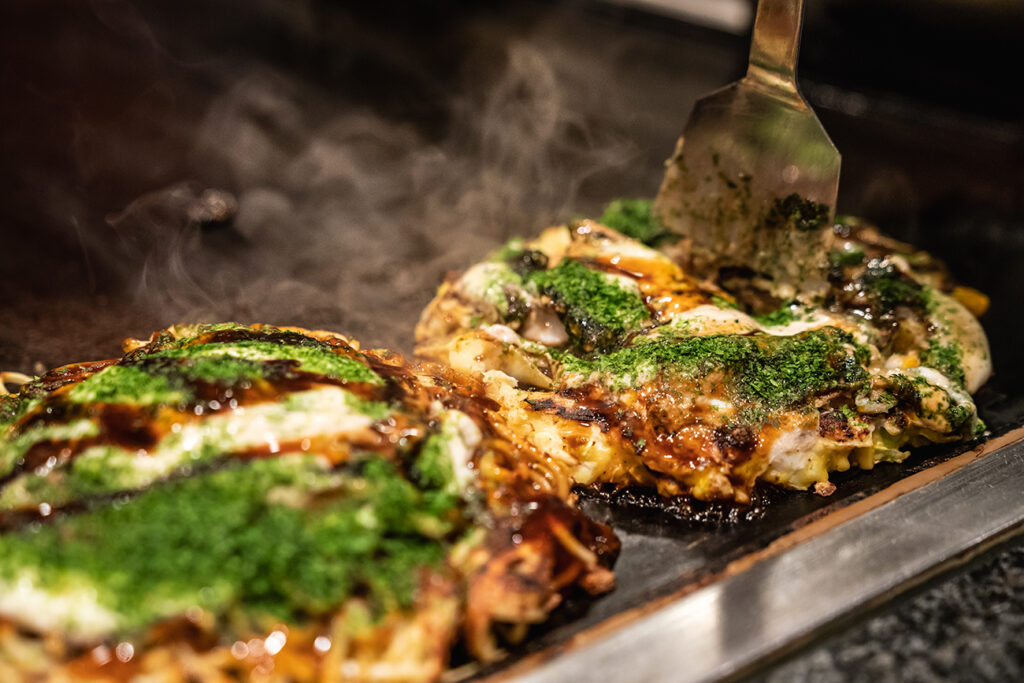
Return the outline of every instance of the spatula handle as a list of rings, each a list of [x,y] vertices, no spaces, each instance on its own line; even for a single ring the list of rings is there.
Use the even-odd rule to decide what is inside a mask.
[[[747,77],[765,85],[795,90],[795,75],[802,19],[803,0],[759,0],[753,30]]]

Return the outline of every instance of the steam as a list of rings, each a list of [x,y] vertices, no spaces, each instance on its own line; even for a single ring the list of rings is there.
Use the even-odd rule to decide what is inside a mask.
[[[11,71],[19,98],[16,121],[3,135],[10,149],[7,201],[7,276],[0,280],[0,368],[33,372],[70,361],[112,356],[120,340],[178,322],[232,320],[337,329],[370,344],[410,351],[414,323],[447,271],[464,269],[513,235],[529,235],[577,215],[594,215],[612,197],[653,195],[689,105],[686,100],[734,78],[733,48],[710,41],[695,47],[662,31],[623,26],[603,14],[574,6],[460,4],[451,14],[428,3],[405,5],[413,15],[394,19],[377,6],[259,0],[238,13],[236,3],[207,3],[201,13],[165,3],[94,0],[66,12],[31,3],[22,6],[15,54],[31,65]]]
[[[598,96],[574,80],[558,52],[544,51],[527,40],[509,43],[498,76],[453,95],[451,133],[432,140],[410,123],[385,119],[364,108],[331,109],[329,92],[268,67],[239,77],[209,107],[196,134],[191,163],[197,168],[213,169],[237,200],[237,213],[229,227],[206,227],[194,218],[205,187],[187,180],[143,195],[107,220],[120,239],[125,263],[131,264],[136,303],[159,313],[166,322],[229,319],[333,328],[372,344],[409,349],[413,324],[446,271],[464,268],[514,234],[532,234],[579,211],[580,189],[590,177],[631,162],[636,152],[625,136],[595,129],[575,103]]]

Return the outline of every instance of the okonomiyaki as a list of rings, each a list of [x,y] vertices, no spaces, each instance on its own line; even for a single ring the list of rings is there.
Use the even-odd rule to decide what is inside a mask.
[[[561,462],[578,485],[648,486],[667,496],[688,495],[697,499],[748,502],[756,481],[830,494],[829,473],[905,459],[911,446],[973,438],[985,430],[971,397],[992,373],[987,341],[977,318],[988,304],[983,294],[954,284],[938,261],[854,219],[842,220],[829,235],[826,294],[808,298],[790,288],[782,293],[752,268],[732,267],[698,277],[670,258],[676,237],[652,216],[650,201],[616,201],[599,221],[583,220],[551,228],[532,239],[513,239],[483,262],[448,278],[422,315],[417,330],[418,354],[482,376],[488,397],[500,404],[514,436]]]
[[[502,644],[522,638],[530,624],[543,621],[568,591],[599,593],[610,589],[618,542],[609,528],[587,519],[572,506],[568,473],[501,436],[506,427],[479,380],[436,365],[413,366],[387,351],[361,351],[357,343],[333,333],[257,325],[220,324],[172,327],[145,341],[127,341],[123,358],[58,367],[0,399],[0,679],[214,681],[261,676],[260,680],[434,680],[443,672],[455,642],[479,660],[493,660]]]

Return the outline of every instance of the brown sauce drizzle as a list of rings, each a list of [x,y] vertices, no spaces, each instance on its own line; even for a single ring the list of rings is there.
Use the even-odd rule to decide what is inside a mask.
[[[93,446],[105,444],[129,450],[150,451],[165,435],[172,424],[196,420],[202,416],[226,412],[239,407],[275,401],[288,394],[309,390],[325,385],[339,386],[363,400],[389,402],[390,387],[366,382],[352,382],[294,369],[297,361],[265,361],[272,369],[268,378],[248,380],[232,384],[182,378],[182,383],[192,395],[191,399],[176,406],[137,406],[129,404],[77,403],[68,400],[66,391],[54,391],[16,426],[16,434],[34,427],[65,423],[78,419],[89,419],[98,423],[99,435],[85,439],[41,441],[32,445],[10,471],[0,477],[0,487],[27,470],[31,471],[51,463],[63,464]],[[69,367],[82,370],[69,375],[76,380],[66,380],[63,375],[56,387],[61,390],[116,362],[104,362]],[[135,363],[145,369],[147,359],[138,359]],[[386,447],[387,441],[383,433],[378,445]]]
[[[534,410],[558,416],[585,426],[596,425],[613,440],[620,439],[631,444],[633,450],[666,493],[687,488],[686,481],[703,470],[719,471],[738,491],[749,493],[759,472],[754,463],[765,458],[779,430],[768,425],[757,426],[736,422],[680,400],[680,387],[665,386],[656,382],[638,391],[616,396],[596,385],[563,390],[555,394],[545,393],[527,401]]]
[[[625,256],[605,256],[593,262],[594,266],[607,273],[629,277],[635,281],[643,297],[645,303],[658,320],[664,320],[701,305],[711,303],[711,296],[702,290],[698,284],[672,263],[663,263],[656,260]]]
[[[398,353],[376,350],[365,354],[364,360],[375,373],[385,379],[391,401],[399,401],[410,407],[412,414],[429,414],[432,401],[439,401],[446,409],[457,410],[469,415],[486,436],[493,437],[494,433],[491,423],[493,417],[500,409],[500,405],[488,397],[481,378],[462,373],[440,363],[424,362],[410,364]]]
[[[21,393],[33,397],[55,391],[66,385],[77,383],[107,367],[117,363],[118,359],[106,360],[71,364],[50,370],[40,377],[22,387]]]
[[[358,353],[349,345],[339,338],[331,337],[312,336],[292,330],[258,326],[205,331],[188,340],[187,344],[182,345],[180,339],[173,338],[168,334],[157,333],[150,342],[127,354],[125,358],[136,358],[171,347],[178,346],[188,347],[213,343],[233,343],[247,341],[261,341],[288,346],[321,347],[328,346],[358,360]]]
[[[536,411],[555,414],[566,419],[585,424],[597,424],[602,432],[607,432],[610,428],[607,410],[598,410],[590,406],[563,402],[550,397],[527,401]]]
[[[63,394],[55,394],[42,404],[43,410],[35,414],[21,426],[21,430],[34,426],[67,422],[77,419],[90,419],[98,423],[99,435],[73,440],[47,440],[34,443],[4,476],[0,478],[0,487],[24,472],[32,471],[45,466],[50,468],[59,466],[93,446],[107,444],[130,450],[150,450],[161,438],[152,417],[152,411],[146,408],[124,404],[73,404],[67,401]]]

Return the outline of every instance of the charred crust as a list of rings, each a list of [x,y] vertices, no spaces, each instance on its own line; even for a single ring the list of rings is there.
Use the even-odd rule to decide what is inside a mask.
[[[51,370],[40,377],[23,385],[17,393],[17,397],[32,399],[42,398],[66,385],[78,383],[86,379],[90,376],[111,365],[118,363],[117,359],[72,364]]]
[[[836,410],[821,413],[819,420],[819,436],[837,441],[844,441],[853,439],[855,435],[847,417],[843,412]]]
[[[756,432],[750,425],[744,424],[722,426],[715,428],[713,432],[716,445],[726,461],[733,464],[747,460],[753,453],[758,445],[758,436]]]
[[[609,426],[607,416],[598,410],[587,406],[571,404],[567,405],[551,398],[535,399],[526,400],[534,410],[554,414],[569,420],[585,423],[597,423],[606,432]]]

